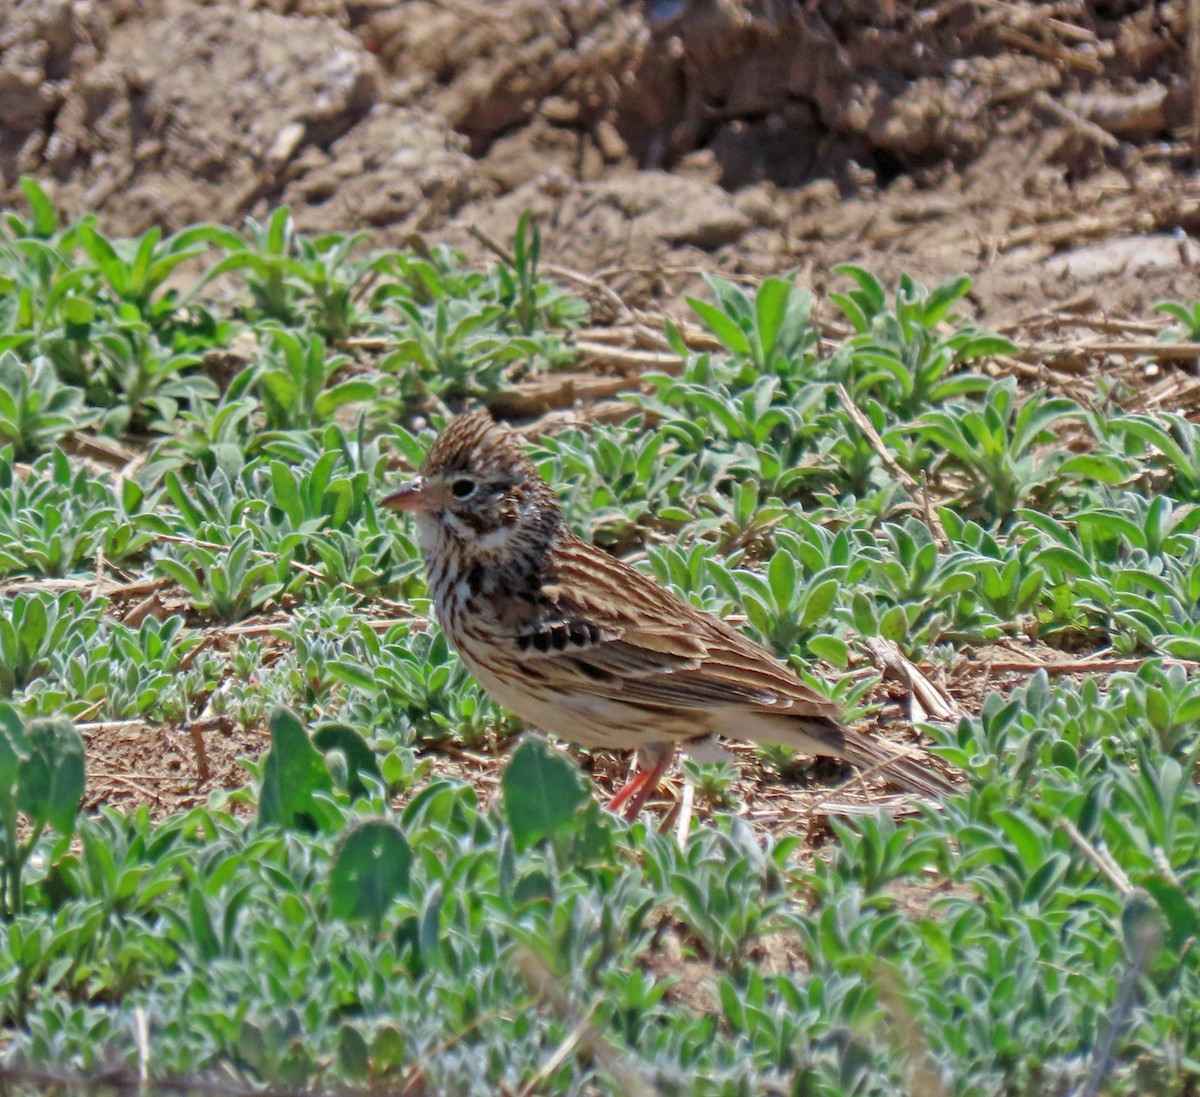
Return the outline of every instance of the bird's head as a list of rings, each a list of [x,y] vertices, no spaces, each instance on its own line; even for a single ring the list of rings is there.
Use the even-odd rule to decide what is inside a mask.
[[[503,561],[506,557],[529,549],[531,540],[547,539],[560,520],[557,499],[523,450],[517,436],[482,409],[454,418],[436,438],[417,475],[381,500],[383,507],[415,513],[422,546],[427,555],[452,548],[475,561]]]

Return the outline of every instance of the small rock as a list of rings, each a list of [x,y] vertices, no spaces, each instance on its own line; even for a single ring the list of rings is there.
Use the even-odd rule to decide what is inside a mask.
[[[1180,270],[1200,263],[1200,244],[1188,237],[1177,238],[1167,234],[1146,234],[1107,241],[1099,244],[1079,248],[1051,257],[1042,265],[1050,275],[1085,281],[1091,281],[1124,273]]]

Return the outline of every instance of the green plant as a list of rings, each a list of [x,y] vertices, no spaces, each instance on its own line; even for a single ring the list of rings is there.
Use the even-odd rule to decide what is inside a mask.
[[[811,296],[793,285],[790,278],[767,278],[752,297],[733,283],[715,276],[706,276],[706,281],[715,298],[713,305],[689,296],[688,304],[734,357],[748,362],[760,374],[790,376],[812,363],[816,344],[816,331],[810,326]]]
[[[0,444],[12,444],[17,458],[26,459],[47,448],[69,431],[87,426],[93,416],[83,410],[83,394],[77,389],[59,382],[49,361],[39,357],[27,366],[12,351],[0,353]]]
[[[1156,302],[1155,311],[1161,312],[1175,320],[1176,324],[1159,332],[1157,339],[1162,342],[1194,342],[1200,339],[1200,300],[1189,303],[1177,301]]]
[[[519,219],[514,236],[511,261],[504,259],[495,268],[494,276],[497,284],[497,298],[504,308],[509,329],[526,336],[536,336],[541,330],[573,326],[586,316],[586,308],[582,303],[558,287],[541,279],[538,269],[541,249],[540,229],[527,210]]]
[[[1159,416],[1131,415],[1122,416],[1113,421],[1110,428],[1112,432],[1153,448],[1159,454],[1168,478],[1168,489],[1176,498],[1192,502],[1200,501],[1200,427],[1176,413],[1166,413]]]
[[[270,320],[287,327],[307,327],[322,339],[336,341],[350,337],[363,322],[358,301],[387,259],[377,254],[354,256],[367,234],[329,234],[313,237],[297,233],[288,207],[279,207],[261,224],[249,218],[245,235],[215,226],[204,226],[206,241],[222,248],[226,253],[193,288],[192,297],[211,280],[234,272],[245,281],[254,305],[245,310],[251,320]]]
[[[1035,394],[1021,401],[1014,378],[989,384],[980,408],[964,407],[929,410],[911,424],[896,429],[901,432],[914,433],[928,443],[934,443],[945,453],[941,460],[968,475],[974,487],[968,499],[992,520],[1007,521],[1018,507],[1033,496],[1044,506],[1060,489],[1060,485],[1075,469],[1070,456],[1062,450],[1044,451],[1055,437],[1050,428],[1067,417],[1080,417],[1081,409],[1071,399]]]
[[[729,807],[733,801],[733,790],[738,777],[738,770],[731,762],[720,762],[698,763],[689,758],[683,758],[682,767],[686,778],[692,785],[701,801],[714,808]]]
[[[58,449],[37,459],[23,478],[15,468],[12,449],[0,450],[0,573],[60,576],[82,569],[100,554],[117,564],[138,557],[152,540],[154,524],[141,508],[142,496],[134,484],[125,484],[120,501],[109,486],[82,469],[74,468],[65,454]]]
[[[349,360],[343,355],[326,356],[324,340],[318,335],[307,337],[282,329],[272,329],[267,363],[259,376],[259,392],[263,402],[268,427],[277,430],[317,427],[329,422],[341,406],[371,400],[379,389],[374,381],[363,378],[346,379],[328,388],[328,382]]]
[[[97,229],[95,219],[88,216],[72,227],[68,238],[90,259],[101,287],[109,292],[121,320],[143,320],[157,327],[177,308],[176,293],[171,290],[155,297],[172,273],[181,265],[204,254],[206,230],[202,227],[186,230],[163,241],[161,229],[155,225],[136,240],[112,241]]]
[[[92,332],[90,340],[97,366],[89,370],[84,384],[89,403],[105,409],[102,420],[105,429],[115,433],[146,429],[169,433],[182,405],[191,406],[218,397],[215,384],[196,369],[202,360],[194,353],[179,353],[166,346],[140,321],[133,320]]]
[[[47,826],[54,829],[68,842],[72,835],[84,788],[83,742],[68,720],[36,720],[26,723],[11,705],[0,703],[0,823],[3,827],[3,864],[0,869],[0,909],[7,918],[24,910],[24,869]],[[18,813],[24,814],[32,831],[23,841],[18,828]]]
[[[0,600],[0,696],[10,699],[17,688],[25,686],[48,671],[54,659],[95,634],[102,605],[87,607],[78,592],[71,591],[58,595],[43,592],[21,593]]]
[[[837,354],[838,368],[847,370],[855,396],[873,392],[896,413],[906,418],[960,396],[984,392],[990,383],[980,374],[956,372],[963,363],[990,355],[1015,353],[1013,343],[966,323],[957,323],[951,332],[941,333],[939,328],[954,306],[971,290],[971,280],[963,274],[948,280],[932,291],[902,275],[890,309],[883,286],[871,273],[852,265],[840,265],[834,270],[851,278],[857,287],[846,294],[830,295],[857,333]]]
[[[155,556],[155,568],[176,583],[187,593],[194,608],[225,621],[239,620],[281,592],[287,572],[286,562],[263,557],[255,550],[253,533],[246,531],[236,536],[228,546],[195,542],[182,542]]]

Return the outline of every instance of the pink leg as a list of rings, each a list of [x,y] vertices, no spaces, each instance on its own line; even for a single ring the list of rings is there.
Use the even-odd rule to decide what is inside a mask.
[[[656,789],[659,781],[673,761],[675,752],[674,745],[653,744],[638,751],[639,772],[620,789],[608,804],[609,810],[616,812],[629,801],[623,814],[628,821],[634,821]]]

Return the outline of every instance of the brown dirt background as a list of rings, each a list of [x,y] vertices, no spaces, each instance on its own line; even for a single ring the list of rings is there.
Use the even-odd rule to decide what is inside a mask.
[[[69,216],[95,211],[107,232],[136,234],[157,223],[169,232],[201,219],[235,224],[286,201],[306,232],[372,228],[379,244],[403,244],[415,234],[480,252],[471,225],[503,242],[526,207],[540,217],[550,261],[599,278],[633,304],[670,303],[697,287],[700,269],[759,276],[795,269],[820,293],[835,262],[859,262],[888,279],[904,271],[929,282],[961,270],[973,275],[978,315],[993,326],[1018,325],[1057,307],[1142,320],[1156,299],[1196,297],[1200,287],[1185,237],[1200,228],[1200,185],[1192,169],[1192,97],[1186,2],[969,0],[506,0],[490,4],[469,0],[16,0],[0,9],[0,205],[18,205],[17,176],[39,176]]]
[[[892,285],[901,272],[930,284],[963,270],[975,279],[970,301],[980,321],[1036,346],[1058,346],[1054,363],[1028,356],[1020,365],[1030,382],[1055,384],[1086,400],[1100,371],[1129,371],[1130,355],[1099,350],[1102,339],[1149,339],[1165,322],[1151,313],[1156,300],[1200,298],[1200,191],[1187,2],[948,0],[410,0],[12,0],[0,5],[0,207],[20,206],[19,175],[36,175],[68,218],[94,212],[107,233],[135,235],[156,224],[168,233],[201,220],[237,225],[287,202],[303,232],[371,229],[373,246],[451,243],[485,259],[481,238],[508,242],[523,210],[532,209],[543,231],[545,261],[589,293],[598,323],[677,308],[706,270],[755,278],[792,271],[818,294],[839,283],[833,264],[859,262]],[[214,785],[237,786],[245,776],[235,757],[264,745],[239,738],[210,744],[213,776],[197,782],[193,745],[184,732],[154,741],[97,726],[88,759],[113,776],[90,786],[89,800],[148,800],[161,808],[186,806]],[[1164,379],[1159,405],[1197,387],[1188,361]],[[1080,341],[1094,344],[1083,360],[1062,351]]]

